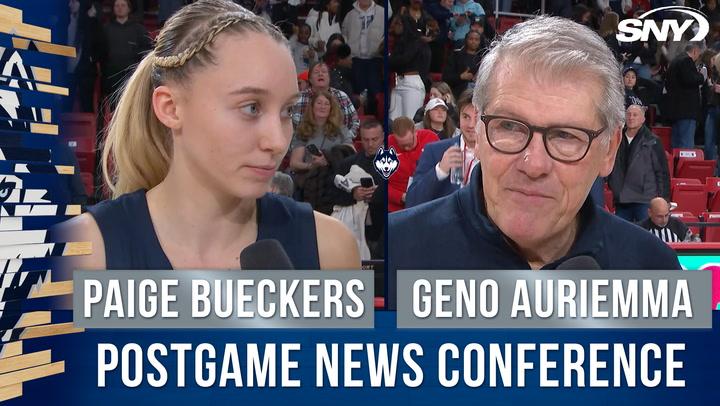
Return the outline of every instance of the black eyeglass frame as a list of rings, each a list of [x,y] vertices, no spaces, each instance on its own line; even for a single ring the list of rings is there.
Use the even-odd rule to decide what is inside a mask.
[[[596,131],[578,127],[571,126],[553,127],[547,127],[533,126],[522,120],[516,118],[497,115],[483,115],[479,116],[485,127],[486,137],[490,146],[495,150],[503,154],[512,155],[520,153],[527,148],[533,137],[536,132],[542,133],[543,143],[547,153],[554,160],[565,163],[573,163],[578,162],[585,158],[594,140],[602,134],[608,127],[604,127]],[[547,138],[549,132],[556,129],[572,129],[582,131],[588,135],[589,141],[585,150],[581,157],[574,160],[560,159],[554,156],[550,151],[548,147]],[[503,119],[518,122],[528,128],[529,132],[526,142],[518,151],[514,152],[503,151],[497,148],[490,139],[489,132],[489,123],[495,119]]]

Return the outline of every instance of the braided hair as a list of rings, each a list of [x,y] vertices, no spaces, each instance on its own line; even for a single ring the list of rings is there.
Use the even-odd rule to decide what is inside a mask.
[[[192,72],[215,62],[212,51],[212,43],[223,32],[243,34],[251,32],[267,35],[281,44],[288,46],[285,38],[277,28],[262,18],[229,0],[200,0],[182,8],[167,21],[156,39],[154,49],[144,57],[123,87],[112,97],[118,99],[117,107],[107,129],[102,149],[102,170],[106,186],[114,198],[141,188],[150,189],[160,183],[168,173],[172,156],[172,138],[169,130],[156,118],[152,105],[152,96],[155,88],[168,83],[187,83]]]

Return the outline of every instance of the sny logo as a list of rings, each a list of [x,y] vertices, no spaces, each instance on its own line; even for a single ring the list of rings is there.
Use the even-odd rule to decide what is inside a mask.
[[[692,26],[695,20],[698,24],[698,30],[696,34],[690,41],[702,41],[709,32],[709,24],[706,16],[697,10],[692,8],[679,6],[668,6],[655,9],[644,13],[636,19],[626,19],[620,22],[618,28],[620,32],[616,35],[616,39],[621,42],[648,41],[651,32],[658,41],[667,41],[671,31],[673,41],[680,41],[684,33]],[[669,12],[676,12],[686,14],[692,17],[679,24],[678,20],[667,20],[657,21],[647,18],[651,15],[660,11]]]
[[[397,155],[395,151],[392,147],[387,150],[382,147],[377,151],[374,161],[374,165],[377,171],[387,180],[396,170],[399,165],[399,161]]]

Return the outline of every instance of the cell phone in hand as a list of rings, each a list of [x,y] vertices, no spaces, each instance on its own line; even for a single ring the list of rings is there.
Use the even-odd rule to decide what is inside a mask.
[[[361,186],[365,188],[369,188],[374,186],[374,182],[372,178],[370,177],[364,177],[360,179]]]
[[[306,146],[306,150],[311,154],[315,156],[322,156],[322,152],[319,150],[317,146],[313,144],[310,144]]]

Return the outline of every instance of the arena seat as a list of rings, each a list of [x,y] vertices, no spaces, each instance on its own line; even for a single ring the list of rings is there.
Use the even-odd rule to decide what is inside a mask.
[[[678,204],[677,211],[680,212],[689,212],[698,215],[707,209],[707,195],[705,191],[705,185],[699,183],[699,182],[694,184],[684,183],[680,183],[676,184],[672,187],[671,200]]]
[[[671,216],[680,220],[686,223],[695,223],[700,222],[699,216],[689,212],[672,212]],[[688,226],[693,233],[694,234],[700,234],[700,230],[699,226]],[[679,237],[684,237],[683,235]]]
[[[665,150],[672,153],[671,140],[671,127],[656,126],[651,128],[652,132],[659,137]]]
[[[675,176],[685,178],[695,178],[701,180],[703,180],[714,175],[716,166],[717,165],[715,160],[701,160],[680,158],[675,169]]]
[[[706,192],[710,194],[714,193],[720,190],[720,177],[707,177],[705,183],[706,188]]]
[[[720,242],[720,226],[706,226],[702,240],[705,242]],[[702,215],[702,221],[709,223],[720,223],[720,212],[704,212]]]
[[[681,159],[698,160],[704,160],[704,153],[702,149],[696,148],[673,148],[672,152],[673,154],[673,158],[676,162]]]
[[[707,207],[708,211],[713,212],[720,212],[720,192],[720,177],[708,177],[706,180],[705,188],[708,195],[708,202]]]
[[[686,185],[690,184],[691,185],[702,185],[702,184],[698,179],[686,178],[680,178],[674,177],[676,178],[671,178],[671,189],[674,189],[676,185],[684,184]]]
[[[60,141],[66,144],[73,151],[77,158],[79,166],[81,172],[86,172],[93,173],[95,169],[96,126],[96,122],[95,115],[91,113],[66,113],[61,115],[61,126]]]
[[[518,17],[501,16],[499,19],[499,23],[496,30],[497,34],[502,34],[506,31],[511,28],[515,25],[522,22],[522,18]]]

